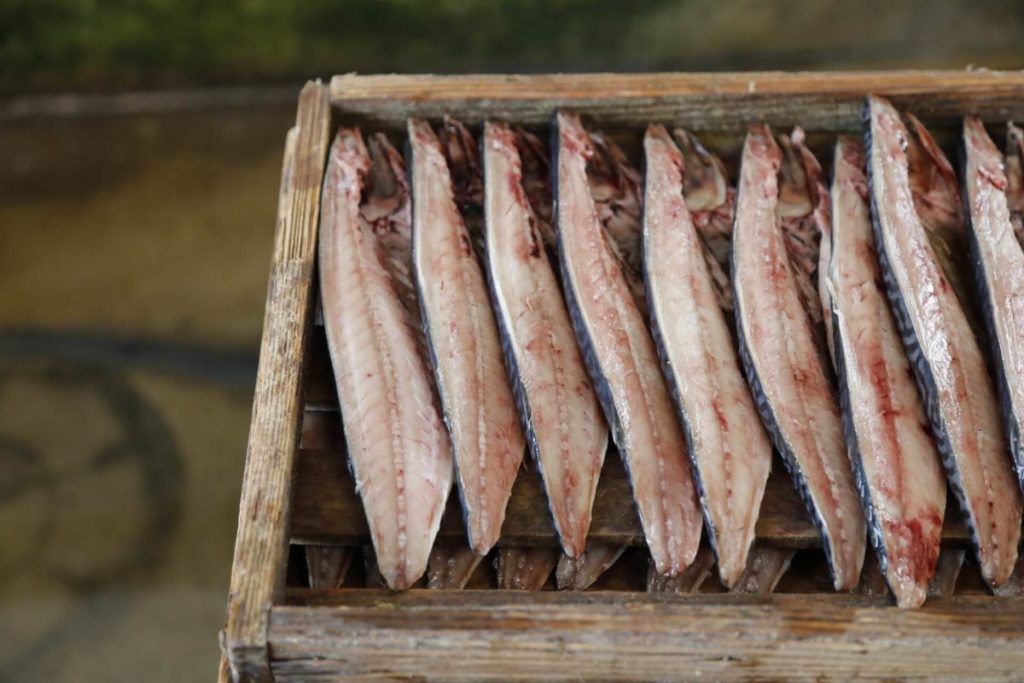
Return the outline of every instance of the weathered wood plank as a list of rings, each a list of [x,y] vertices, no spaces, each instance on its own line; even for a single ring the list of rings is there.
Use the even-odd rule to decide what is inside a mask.
[[[430,680],[496,680],[563,679],[642,680],[705,677],[711,679],[845,679],[861,677],[949,679],[1018,677],[1024,665],[1024,600],[986,597],[935,600],[919,610],[898,610],[870,597],[841,595],[685,595],[666,593],[517,593],[501,591],[414,591],[398,595],[377,591],[308,593],[302,606],[274,607],[271,620],[271,643],[277,680],[308,680],[327,675],[378,678],[409,676]]]
[[[217,679],[217,683],[231,683],[231,669],[226,655],[222,653],[219,660]]]
[[[496,75],[441,76],[417,75],[336,75],[330,85],[331,103],[345,114],[396,127],[409,115],[435,117],[450,113],[474,124],[488,117],[507,118],[521,124],[545,124],[557,107],[569,107],[591,114],[606,125],[629,124],[654,120],[684,125],[696,131],[743,129],[750,121],[763,120],[773,125],[801,125],[815,131],[851,130],[860,128],[864,95],[870,92],[890,96],[898,107],[914,109],[927,123],[949,123],[971,110],[992,123],[1024,118],[1024,72],[964,71],[896,71],[890,72],[792,73],[770,72],[731,73]]]
[[[301,420],[302,375],[310,320],[320,189],[326,155],[331,115],[325,86],[309,82],[300,93],[296,126],[289,134],[282,175],[280,199],[250,433],[247,452],[224,638],[232,673],[237,680],[268,680],[271,676],[266,642],[270,606],[283,590],[294,466]]]
[[[342,450],[303,450],[298,455],[296,490],[303,492],[294,502],[291,536],[294,543],[358,545],[369,541],[367,522]],[[643,535],[632,499],[630,485],[618,454],[613,449],[606,457],[595,499],[589,540],[627,545],[643,545]],[[799,548],[819,547],[820,539],[783,468],[777,465],[769,479],[757,527],[757,540],[776,547]],[[508,506],[499,546],[554,546],[558,541],[536,469],[524,467],[519,472]],[[449,499],[438,536],[438,543],[465,542],[465,530],[458,496],[454,494]],[[955,516],[955,503],[948,508],[944,536],[947,543],[962,544],[967,542],[965,527]],[[336,434],[342,432],[338,413],[306,412],[306,416],[318,422],[318,439],[326,438],[327,426],[333,419]]]

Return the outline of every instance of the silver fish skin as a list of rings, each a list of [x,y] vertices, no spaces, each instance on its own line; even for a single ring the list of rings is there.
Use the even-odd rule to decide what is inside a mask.
[[[471,234],[456,202],[449,165],[464,169],[463,156],[446,157],[445,148],[427,121],[413,118],[407,123],[411,161],[411,183],[414,193],[412,226],[414,274],[433,367],[451,441],[470,548],[482,556],[498,541],[512,487],[526,448],[502,354],[501,344],[485,278]],[[476,145],[458,144],[459,151],[475,154]],[[456,142],[462,136],[455,122],[448,120],[445,128],[456,128]]]
[[[564,289],[571,319],[611,432],[628,471],[647,544],[659,573],[677,576],[694,560],[700,541],[702,519],[683,433],[676,417],[650,332],[645,324],[644,311],[634,294],[628,261],[639,262],[641,257],[627,253],[624,261],[617,252],[609,214],[599,210],[600,203],[619,201],[613,196],[595,196],[588,173],[589,162],[605,156],[575,114],[559,112],[556,123],[556,228]],[[617,233],[633,233],[618,226]],[[626,213],[620,212],[613,215],[620,220]],[[601,171],[605,165],[601,160],[596,167]],[[634,283],[642,291],[642,280]]]
[[[1021,440],[1024,421],[1024,251],[1015,235],[1009,196],[1017,188],[1011,188],[1002,156],[977,117],[967,116],[963,125],[963,188],[969,222],[975,279],[992,349],[1004,424],[1019,481],[1024,488],[1024,445]]]
[[[488,122],[484,126],[483,150],[485,178],[486,258],[491,293],[502,342],[525,433],[539,471],[561,545],[567,555],[576,559],[584,552],[597,485],[608,444],[608,430],[576,340],[556,273],[547,253],[542,222],[533,203],[545,193],[537,187],[536,168],[524,167],[522,150],[531,143],[525,135],[502,123]]]
[[[807,275],[805,264],[817,265],[817,253],[794,265],[791,260],[791,245],[785,231],[792,221],[815,213],[814,203],[803,202],[803,213],[797,213],[790,180],[779,175],[783,169],[782,151],[765,124],[749,128],[742,157],[733,243],[733,281],[740,352],[759,412],[821,534],[836,590],[852,590],[857,584],[865,556],[866,529],[842,432],[842,419],[818,336],[821,330],[813,318],[815,304],[808,304],[807,297],[819,298],[814,287],[801,287],[797,281]]]
[[[643,235],[645,273],[653,336],[684,428],[709,537],[717,558],[720,578],[726,587],[734,585],[745,571],[771,463],[772,449],[742,373],[741,363],[708,267],[705,246],[693,223],[684,194],[685,160],[663,125],[651,125],[645,134],[646,172]]]
[[[868,169],[875,242],[890,304],[925,403],[925,408],[952,489],[968,525],[984,579],[995,588],[1008,581],[1017,558],[1022,512],[1021,496],[1001,424],[995,390],[982,353],[954,282],[965,279],[964,273],[949,273],[961,256],[951,249],[944,254],[940,246],[956,244],[966,232],[952,168],[921,124],[908,116],[905,120],[886,99],[871,96],[866,104]]]
[[[863,145],[856,139],[841,135],[836,144],[831,195],[831,230],[822,237],[824,267],[820,273],[823,289],[829,293],[830,315],[845,434],[868,523],[869,534],[881,567],[881,572],[900,607],[917,607],[924,602],[939,555],[946,500],[946,485],[938,451],[930,432],[922,402],[886,297],[872,232]]]
[[[324,325],[335,377],[352,472],[365,509],[379,570],[390,589],[407,589],[423,575],[452,482],[451,448],[426,358],[415,295],[409,284],[411,253],[408,192],[401,158],[383,136],[373,136],[368,150],[358,129],[340,129],[331,147],[323,186],[319,246],[319,266]]]

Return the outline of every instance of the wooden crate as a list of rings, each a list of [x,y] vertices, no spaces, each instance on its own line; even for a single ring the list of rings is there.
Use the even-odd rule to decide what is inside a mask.
[[[800,123],[824,163],[834,133],[860,130],[864,93],[888,94],[898,107],[912,110],[943,139],[950,141],[961,116],[971,111],[994,125],[1024,117],[1024,73],[908,72],[879,73],[786,73],[488,76],[338,76],[327,86],[309,82],[300,95],[296,125],[287,136],[276,234],[226,622],[222,637],[222,678],[265,681],[346,678],[488,679],[569,678],[632,680],[691,678],[1024,677],[1024,598],[988,595],[970,559],[956,578],[966,533],[954,514],[948,515],[943,544],[952,570],[924,608],[906,611],[893,608],[868,570],[862,588],[854,594],[831,593],[816,535],[782,471],[773,474],[757,531],[760,546],[798,549],[798,561],[773,595],[726,594],[710,580],[699,593],[645,592],[645,550],[618,456],[608,457],[596,503],[591,538],[636,546],[594,589],[583,592],[512,592],[489,588],[486,564],[474,590],[391,592],[366,588],[358,574],[341,588],[311,589],[301,578],[302,544],[358,548],[368,543],[367,526],[344,461],[344,446],[322,328],[316,324],[315,256],[321,183],[330,136],[340,121],[393,131],[398,142],[405,117],[452,114],[473,125],[490,116],[537,127],[546,126],[557,106],[584,112],[636,154],[644,123],[655,121],[688,127],[734,164],[747,123],[764,119],[779,130]],[[535,472],[526,466],[517,481],[501,545],[556,545]],[[437,543],[456,543],[464,534],[454,494]]]

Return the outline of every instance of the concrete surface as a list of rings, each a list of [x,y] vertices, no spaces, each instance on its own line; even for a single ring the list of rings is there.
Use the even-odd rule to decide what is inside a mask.
[[[0,331],[0,681],[211,681],[217,668],[217,630],[222,623],[262,315],[284,135],[294,115],[290,106],[250,112],[235,110],[182,115],[39,121],[0,129]]]

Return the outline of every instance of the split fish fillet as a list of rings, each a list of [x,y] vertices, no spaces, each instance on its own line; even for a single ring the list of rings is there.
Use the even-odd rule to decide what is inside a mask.
[[[644,269],[653,335],[684,427],[710,541],[718,561],[719,575],[724,585],[731,588],[744,572],[771,464],[771,446],[743,376],[740,360],[709,267],[706,249],[692,219],[684,193],[685,158],[663,126],[650,126],[645,137],[646,179],[644,202]]]
[[[863,145],[857,139],[841,136],[836,144],[833,175],[831,232],[822,238],[823,268],[820,275],[829,295],[831,326],[846,438],[868,524],[869,533],[884,578],[900,607],[915,607],[923,603],[938,560],[946,500],[946,485],[937,448],[930,432],[921,399],[887,300],[872,233]]]
[[[411,250],[408,195],[402,159],[381,134],[370,138],[369,150],[357,129],[341,129],[331,147],[323,190],[319,246],[320,277],[324,324],[335,377],[352,472],[365,509],[379,570],[391,589],[406,589],[423,575],[452,481],[451,446],[444,426],[420,330],[418,307],[411,283]]]
[[[431,359],[450,436],[470,547],[479,555],[487,554],[499,537],[507,504],[525,447],[503,358],[498,331],[476,245],[482,243],[481,222],[464,220],[464,213],[477,218],[481,212],[469,191],[480,168],[475,162],[476,149],[467,131],[455,121],[445,120],[444,143],[425,120],[410,119],[408,125],[412,185],[414,196],[412,226],[414,272]],[[461,212],[457,196],[465,197]]]
[[[821,534],[836,590],[851,590],[857,585],[866,552],[865,524],[843,438],[840,412],[831,381],[821,322],[823,315],[814,279],[818,258],[816,251],[823,211],[828,209],[815,175],[821,170],[802,146],[799,132],[792,138],[783,138],[781,148],[766,125],[754,125],[747,134],[742,157],[733,243],[733,282],[740,349],[749,382],[763,420]]]
[[[677,419],[645,319],[646,305],[639,270],[642,257],[639,215],[639,176],[627,166],[620,150],[601,135],[590,135],[575,114],[562,112],[557,115],[556,144],[557,232],[563,284],[575,332],[613,437],[626,466],[647,544],[659,573],[676,576],[692,563],[699,545],[702,521],[684,436]]]
[[[1016,562],[1021,523],[1021,497],[1002,428],[995,390],[964,305],[965,296],[956,284],[967,277],[956,268],[966,233],[955,174],[950,164],[921,123],[909,115],[904,119],[887,100],[870,96],[866,106],[868,171],[875,241],[890,303],[925,404],[925,409],[953,490],[971,533],[984,579],[995,588],[1007,582]]]
[[[570,557],[579,557],[584,551],[595,493],[607,446],[608,430],[576,340],[553,264],[547,251],[554,233],[550,225],[550,191],[540,186],[548,181],[546,154],[535,137],[501,123],[487,122],[484,129],[483,158],[485,189],[486,260],[494,307],[524,430],[539,472],[563,551]]]

